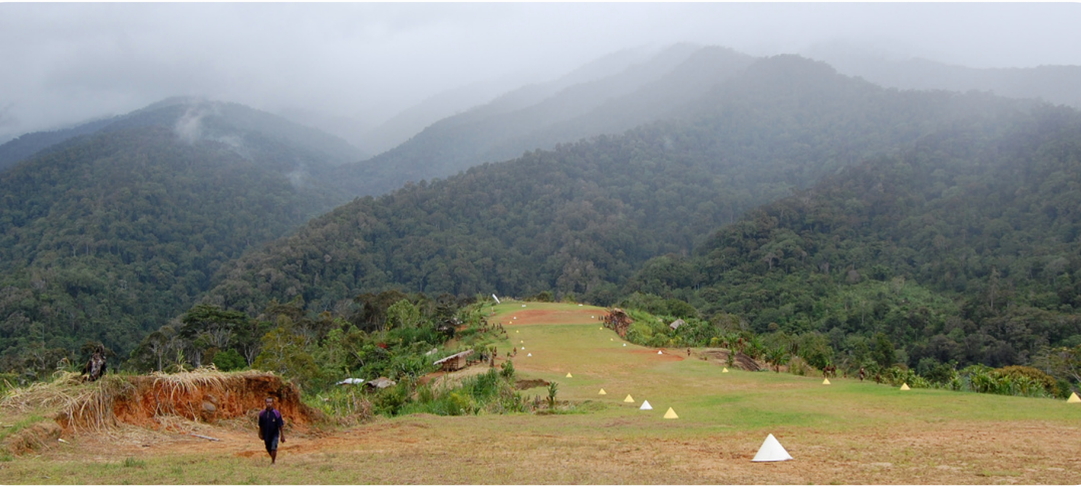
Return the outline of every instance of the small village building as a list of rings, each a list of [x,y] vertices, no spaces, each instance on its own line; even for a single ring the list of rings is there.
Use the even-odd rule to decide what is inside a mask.
[[[443,372],[451,372],[462,369],[466,366],[468,357],[475,352],[471,349],[469,350],[454,354],[434,362],[434,365],[438,365]]]
[[[673,330],[677,330],[680,326],[687,324],[681,319],[677,319],[668,326]]]

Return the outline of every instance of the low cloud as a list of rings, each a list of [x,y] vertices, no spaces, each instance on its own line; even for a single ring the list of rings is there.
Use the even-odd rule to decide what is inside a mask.
[[[133,110],[171,96],[198,96],[239,103],[275,113],[299,108],[374,126],[430,96],[457,87],[506,77],[543,83],[595,58],[626,47],[684,42],[727,46],[754,55],[801,52],[817,43],[839,39],[866,45],[904,46],[904,51],[941,61],[980,67],[1028,67],[1044,64],[1081,64],[1081,29],[1075,28],[1081,6],[1073,3],[1044,4],[778,3],[687,3],[331,4],[223,4],[0,3],[0,59],[14,69],[0,69],[0,93],[10,98],[0,114],[0,134],[47,129]],[[196,118],[182,132],[196,137]]]

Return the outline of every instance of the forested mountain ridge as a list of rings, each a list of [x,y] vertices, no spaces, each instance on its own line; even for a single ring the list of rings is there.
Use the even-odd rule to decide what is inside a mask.
[[[872,334],[882,333],[901,348],[897,360],[926,374],[940,363],[1002,365],[1032,362],[1049,347],[1081,345],[1081,146],[1081,116],[1075,110],[1045,108],[1018,120],[1007,133],[960,127],[922,137],[913,147],[851,168],[793,196],[752,211],[738,222],[718,230],[689,257],[670,255],[650,260],[625,289],[691,302],[707,316],[720,312],[741,316],[757,333],[823,333],[839,355],[859,362],[870,346]]]
[[[666,49],[644,62],[632,65],[618,73],[565,87],[551,95],[540,87],[526,87],[503,96],[487,104],[437,122],[394,149],[368,160],[338,168],[338,179],[347,192],[360,195],[379,195],[399,187],[406,182],[448,176],[480,163],[501,161],[520,156],[524,151],[551,147],[558,143],[567,143],[606,133],[613,134],[672,115],[672,111],[751,62],[753,58],[725,49],[678,45]],[[661,103],[667,98],[680,102],[673,106]],[[710,62],[716,66],[693,68]]]
[[[169,103],[146,108],[91,134],[75,137],[47,148],[0,174],[0,367],[6,370],[46,369],[90,340],[98,340],[122,354],[145,334],[190,307],[194,298],[211,286],[210,278],[223,263],[237,257],[248,247],[279,237],[347,198],[325,190],[317,181],[331,168],[325,152],[291,142],[319,140],[302,131],[289,138],[274,130],[289,127],[240,106]],[[269,126],[270,134],[258,131]]]
[[[717,227],[734,220],[755,206],[775,200],[875,154],[895,152],[924,136],[959,126],[1004,131],[1014,117],[1026,113],[1034,105],[977,94],[897,92],[835,74],[828,66],[789,55],[760,60],[687,107],[696,117],[645,125],[619,136],[604,136],[546,151],[534,151],[510,162],[478,166],[451,178],[411,185],[383,197],[358,199],[310,222],[295,234],[248,254],[224,270],[205,301],[257,314],[272,298],[284,303],[300,295],[312,310],[349,306],[350,299],[360,292],[394,288],[431,293],[529,295],[546,289],[606,304],[618,297],[619,287],[647,259],[661,254],[689,252]]]
[[[75,137],[101,132],[117,131],[140,127],[159,126],[176,127],[179,132],[187,129],[186,136],[218,138],[222,142],[238,145],[244,137],[251,134],[280,139],[297,150],[303,149],[309,152],[308,157],[333,166],[365,158],[364,154],[341,139],[308,127],[239,104],[184,97],[173,97],[127,114],[81,124],[67,129],[26,134],[0,146],[0,172],[23,160]]]
[[[71,138],[96,132],[114,122],[114,117],[85,123],[72,127],[50,131],[29,133],[8,141],[0,146],[0,173],[8,169],[8,168],[46,148],[63,142]]]
[[[856,48],[841,46],[816,47],[808,53],[809,57],[825,61],[846,75],[858,76],[882,86],[901,89],[966,91],[975,90],[992,92],[999,96],[1018,98],[1038,98],[1052,104],[1065,104],[1081,110],[1081,93],[1077,88],[1081,83],[1081,66],[1055,65],[1043,65],[1027,68],[976,68],[948,64],[920,58],[893,60]]]

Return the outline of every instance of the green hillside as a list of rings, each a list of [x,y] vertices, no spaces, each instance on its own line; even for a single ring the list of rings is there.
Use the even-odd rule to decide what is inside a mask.
[[[1003,365],[1046,361],[1048,347],[1081,345],[1081,238],[1081,117],[1074,110],[1045,108],[1001,135],[974,128],[957,128],[922,137],[914,145],[895,154],[881,156],[829,178],[814,187],[749,213],[743,219],[716,232],[689,257],[674,255],[650,260],[625,289],[688,301],[708,316],[721,311],[742,317],[758,333],[822,334],[850,367],[864,360],[874,334],[883,333],[900,349],[896,360],[927,373],[940,363]]]
[[[530,295],[547,289],[605,304],[618,298],[619,288],[647,259],[666,253],[688,253],[718,226],[734,221],[754,206],[773,201],[874,154],[894,152],[937,131],[958,127],[991,133],[1004,130],[1031,106],[981,95],[899,92],[838,75],[827,66],[788,55],[760,61],[715,89],[694,106],[696,117],[647,125],[618,136],[604,136],[546,151],[533,151],[513,161],[476,167],[448,179],[409,185],[384,197],[358,199],[314,220],[294,234],[251,253],[225,269],[207,301],[257,314],[272,298],[284,302],[301,295],[312,309],[333,309],[363,291],[397,288],[428,293]]]
[[[334,162],[334,147],[322,152],[313,147],[321,139],[301,129],[291,137],[282,134],[290,125],[245,107],[209,102],[185,103],[173,100],[121,117],[103,129],[49,146],[0,175],[0,369],[41,374],[51,372],[61,358],[77,359],[80,349],[88,340],[104,342],[113,351],[124,354],[142,338],[191,306],[195,297],[208,289],[219,267],[252,246],[277,238],[347,198],[317,183]]]

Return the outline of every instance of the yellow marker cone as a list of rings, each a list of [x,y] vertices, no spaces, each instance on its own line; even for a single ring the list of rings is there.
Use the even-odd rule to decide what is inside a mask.
[[[722,373],[727,373],[729,372],[727,368],[725,366],[722,371]]]
[[[631,396],[631,395],[627,394],[629,395],[625,398],[624,402],[628,403],[632,403],[635,402]]]
[[[524,342],[524,340],[520,340],[520,344],[523,344]]]
[[[573,377],[571,373],[567,372],[569,373],[565,376],[568,378],[572,378]]]
[[[610,341],[614,341],[614,338],[610,338]]]
[[[517,331],[516,329],[516,333],[519,333],[518,329]]]
[[[906,384],[908,383],[903,383],[903,384],[899,390],[906,391],[910,390],[910,387]]]
[[[825,378],[822,384],[825,385],[829,385],[831,384],[827,377]]]
[[[664,416],[664,419],[678,419],[678,415],[674,412],[673,408],[670,407],[667,411]]]
[[[1074,392],[1075,393],[1071,393],[1070,397],[1068,398],[1067,403],[1081,403],[1081,398]]]
[[[603,387],[601,390],[600,388],[599,395],[604,395],[608,394],[604,391]]]

